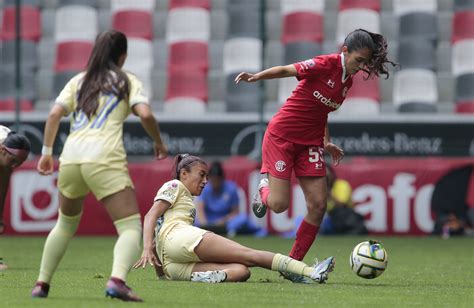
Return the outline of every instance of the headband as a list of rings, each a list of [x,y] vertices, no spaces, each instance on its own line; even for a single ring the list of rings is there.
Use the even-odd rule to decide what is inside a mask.
[[[15,149],[8,147],[4,145],[5,150],[10,154],[20,159],[22,162],[26,160],[29,154],[29,151],[21,149]]]

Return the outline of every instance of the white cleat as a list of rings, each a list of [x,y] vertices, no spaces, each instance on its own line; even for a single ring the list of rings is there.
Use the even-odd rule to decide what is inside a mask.
[[[316,282],[321,283],[319,284],[325,283],[328,278],[328,274],[333,271],[335,264],[335,259],[332,255],[321,262],[320,262],[313,265],[314,269],[313,273],[311,275],[311,279]]]
[[[214,271],[198,272],[193,272],[191,275],[191,281],[194,282],[216,283],[226,282],[225,281],[227,277],[227,276],[226,272],[219,270]]]
[[[263,178],[262,180],[261,178],[259,185],[258,184],[258,189],[256,193],[252,202],[252,208],[253,212],[256,217],[260,218],[264,217],[267,211],[267,207],[266,206],[262,201],[260,192],[263,187],[268,187],[269,183],[267,178]]]

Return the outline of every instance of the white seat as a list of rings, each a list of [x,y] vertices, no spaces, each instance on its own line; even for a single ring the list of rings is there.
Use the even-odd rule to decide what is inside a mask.
[[[128,43],[127,58],[124,65],[124,68],[132,71],[137,68],[145,67],[149,69],[152,69],[154,65],[153,51],[152,50],[153,43],[148,40],[144,39],[136,38],[129,38]]]
[[[348,34],[356,29],[361,28],[371,32],[380,33],[380,15],[379,13],[369,9],[348,9],[342,11],[338,13],[337,27],[336,32],[336,40],[337,44],[342,45],[345,39]]]
[[[196,98],[190,97],[178,97],[180,98],[175,98],[168,100],[166,100],[163,107],[163,111],[167,113],[184,114],[194,115],[197,114],[204,114],[206,111],[206,103]]]
[[[168,15],[166,37],[168,44],[181,41],[191,41],[208,42],[210,38],[210,14],[208,10],[200,8],[177,8],[170,11]]]
[[[473,38],[468,40],[460,40],[453,44],[452,49],[452,56],[451,60],[452,66],[452,72],[454,76],[458,76],[467,73],[474,73],[474,42]]]
[[[224,44],[223,65],[224,76],[226,75],[241,71],[254,72],[259,72],[262,68],[262,59],[261,55],[262,49],[262,42],[260,39],[252,38],[235,38],[227,40]]]
[[[414,12],[425,12],[430,13],[437,14],[437,0],[393,0],[393,11],[395,16],[399,16]]]
[[[130,10],[139,10],[153,12],[155,8],[155,0],[132,0],[134,1],[126,0],[111,0],[111,12],[114,13],[119,11]]]
[[[425,69],[407,69],[399,71],[395,75],[393,89],[393,100],[395,107],[403,104],[412,102],[434,104],[438,101],[437,82],[436,76],[433,71]]]
[[[127,58],[123,67],[123,69],[130,72],[134,74],[142,81],[146,95],[151,99],[153,91],[151,91],[152,87],[151,76],[151,72],[153,68],[154,64],[152,49],[152,42],[145,39],[133,38],[128,38],[128,45]]]
[[[59,7],[56,12],[55,29],[55,41],[58,43],[69,41],[83,41],[94,42],[98,32],[98,14],[97,10],[91,7],[79,5],[69,5],[67,6]]]
[[[380,104],[376,101],[372,99],[368,98],[363,98],[358,97],[354,98],[348,98],[344,100],[344,102],[341,106],[335,113],[343,115],[360,116],[366,116],[378,115],[380,112]]]
[[[287,99],[292,93],[295,89],[298,84],[298,80],[294,77],[289,77],[287,78],[282,78],[278,79],[278,104],[282,105],[283,104],[285,103]]]
[[[295,12],[314,12],[320,14],[324,13],[325,4],[325,0],[281,0],[280,6],[282,15],[286,15]]]

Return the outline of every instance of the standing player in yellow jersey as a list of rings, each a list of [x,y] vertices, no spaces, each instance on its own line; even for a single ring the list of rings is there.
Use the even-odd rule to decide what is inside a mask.
[[[56,137],[61,117],[72,114],[70,132],[59,159],[58,185],[60,210],[57,224],[48,235],[44,248],[38,280],[32,292],[32,297],[47,297],[52,277],[76,230],[81,218],[84,198],[91,191],[101,201],[116,227],[119,236],[114,248],[114,256],[111,277],[107,284],[106,295],[126,301],[141,301],[125,283],[127,275],[139,253],[142,228],[135,193],[128,171],[122,133],[124,120],[132,113],[140,117],[143,127],[154,141],[155,153],[158,159],[166,158],[168,150],[161,139],[158,125],[150,109],[148,99],[143,93],[142,83],[133,75],[121,70],[127,55],[127,39],[123,33],[112,30],[99,34],[88,62],[86,71],[73,77],[58,96],[46,122],[42,155],[38,163],[37,170],[44,175],[50,175],[53,171],[52,147]]]
[[[211,283],[245,281],[250,277],[250,272],[247,268],[256,266],[286,273],[304,276],[307,283],[313,281],[323,284],[327,279],[327,275],[333,268],[333,258],[329,258],[313,267],[284,255],[248,248],[228,239],[208,231],[193,226],[196,210],[192,197],[200,195],[207,181],[208,173],[208,166],[203,160],[197,157],[185,154],[176,156],[174,169],[175,173],[175,179],[164,184],[159,190],[155,198],[153,206],[145,216],[143,238],[144,244],[142,256],[135,264],[134,268],[144,267],[148,264],[156,267],[161,266],[167,278],[173,280],[207,282]],[[156,250],[159,260],[155,256],[153,243],[155,226],[157,226],[155,233]]]

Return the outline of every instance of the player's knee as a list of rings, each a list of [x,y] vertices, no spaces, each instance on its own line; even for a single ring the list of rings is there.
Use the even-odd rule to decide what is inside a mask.
[[[244,282],[248,280],[249,279],[251,275],[250,271],[247,266],[240,264],[239,265],[237,269],[236,281],[240,282]]]
[[[287,200],[278,200],[271,203],[271,209],[276,213],[281,213],[288,209],[289,207],[289,201]]]

